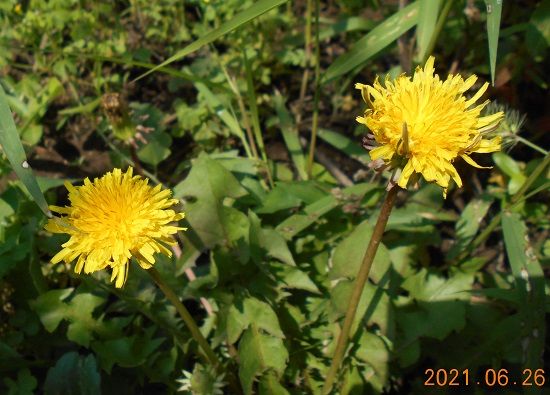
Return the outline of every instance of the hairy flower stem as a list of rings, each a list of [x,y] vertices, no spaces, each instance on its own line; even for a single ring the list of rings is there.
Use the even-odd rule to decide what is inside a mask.
[[[337,344],[329,371],[326,377],[323,389],[322,394],[326,395],[330,393],[338,372],[348,343],[350,332],[356,313],[358,305],[374,259],[381,240],[398,192],[401,188],[395,184],[387,193],[384,201],[361,265],[360,269],[357,275],[354,287],[349,302],[341,332],[338,339]]]

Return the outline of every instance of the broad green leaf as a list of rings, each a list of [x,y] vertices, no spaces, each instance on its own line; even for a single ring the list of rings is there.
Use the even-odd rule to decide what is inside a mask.
[[[487,28],[489,52],[491,75],[492,83],[494,86],[497,52],[499,35],[503,0],[486,0],[487,20]]]
[[[384,388],[389,380],[390,352],[388,346],[381,337],[367,331],[363,331],[358,343],[356,354],[356,357],[369,365],[374,370],[374,375],[369,377],[369,383],[374,387],[377,392],[382,393]]]
[[[49,369],[44,385],[44,392],[46,395],[53,394],[70,394],[95,395],[101,393],[101,379],[95,358],[93,354],[84,357],[75,352],[70,352],[63,355],[57,362],[54,367]]]
[[[70,322],[67,329],[67,338],[70,340],[87,347],[92,337],[93,332],[102,328],[101,322],[93,318],[92,314],[95,309],[105,302],[105,299],[88,293],[82,293],[77,295],[67,303],[63,301],[72,293],[73,289],[70,288],[61,290],[51,290],[41,295],[35,300],[30,302],[32,309],[36,311],[42,323],[48,332],[53,332],[62,320],[66,320]]]
[[[18,133],[9,107],[7,102],[7,98],[1,83],[0,85],[0,144],[10,163],[13,169],[28,191],[34,201],[40,208],[46,216],[51,216],[47,203],[30,168]]]
[[[270,370],[260,378],[259,383],[259,395],[289,395],[289,393],[281,384],[278,380],[276,376],[275,372]]]
[[[90,345],[96,354],[101,356],[100,363],[102,368],[110,373],[114,363],[125,368],[141,366],[146,363],[147,359],[165,340],[165,338],[153,338],[154,326],[150,329],[144,330],[144,334],[104,341],[95,341]]]
[[[392,317],[393,313],[393,308],[386,290],[367,281],[357,307],[357,312],[351,330],[350,336],[353,337],[362,321],[369,325],[376,325],[380,328],[380,332],[385,335],[392,332],[395,324]],[[333,311],[330,321],[340,320],[345,314],[349,305],[354,282],[349,280],[341,280],[330,292],[330,300]]]
[[[232,344],[236,342],[243,331],[247,329],[251,324],[255,324],[259,328],[274,336],[283,338],[284,334],[281,330],[277,316],[269,304],[265,303],[254,297],[248,297],[244,299],[237,299],[229,310],[227,320],[227,329],[228,341]]]
[[[281,263],[275,262],[271,262],[269,265],[269,270],[278,281],[278,282],[282,288],[300,289],[316,293],[320,293],[320,292],[316,285],[306,273],[296,267]]]
[[[492,203],[492,199],[485,197],[476,198],[469,202],[462,212],[460,218],[455,225],[456,235],[455,242],[447,254],[447,259],[451,260],[458,256],[469,244],[477,233],[479,229],[480,225]]]
[[[469,291],[472,287],[474,279],[474,275],[470,273],[457,272],[448,278],[444,277],[437,272],[431,270],[423,269],[403,281],[402,287],[407,290],[412,298],[428,302],[432,301],[465,300],[469,300],[469,294],[464,291]]]
[[[299,139],[298,131],[286,107],[285,102],[281,94],[277,92],[274,96],[274,103],[278,116],[282,135],[288,150],[300,179],[304,180],[308,179],[307,173],[305,169],[305,159]]]
[[[237,14],[230,20],[196,40],[159,65],[155,67],[138,77],[136,81],[159,69],[164,67],[182,58],[195,51],[203,46],[236,29],[272,9],[277,7],[282,4],[286,3],[289,0],[260,0],[247,9]]]
[[[170,155],[171,151],[172,138],[168,133],[162,132],[155,132],[148,135],[147,139],[149,141],[140,148],[137,153],[139,159],[144,162],[151,165],[156,166]]]
[[[62,320],[66,317],[68,306],[62,301],[65,299],[73,292],[73,288],[65,288],[67,289],[56,290],[52,290],[38,297],[35,301],[31,301],[30,304],[31,308],[37,313],[42,323],[48,332],[53,332]]]
[[[236,227],[248,232],[246,228],[247,217],[242,212],[222,204],[225,198],[236,198],[246,195],[246,191],[232,174],[216,161],[204,154],[195,160],[188,177],[174,187],[174,198],[184,198],[186,202],[185,206],[186,218],[191,226],[188,233],[193,232],[199,237],[205,247],[210,248],[225,241],[230,242],[236,240],[230,231],[237,231]]]
[[[438,17],[439,11],[441,4],[441,0],[419,0],[418,19],[417,33],[418,59],[423,63],[424,59],[426,59],[429,54],[426,53],[429,44],[433,36]]]
[[[333,265],[328,277],[333,280],[343,278],[354,279],[356,276],[362,263],[363,258],[372,234],[372,225],[366,220],[359,224],[352,233],[339,243],[334,252],[332,260]],[[382,276],[387,272],[391,264],[389,254],[385,246],[380,243],[374,259],[369,277],[377,283],[381,280]]]
[[[355,43],[352,49],[335,60],[327,70],[323,76],[323,83],[327,83],[335,78],[344,74],[356,67],[360,66],[383,49],[395,41],[404,33],[416,25],[418,18],[419,3],[416,1],[387,18],[361,39]]]
[[[522,324],[522,348],[523,352],[522,359],[523,366],[534,369],[541,366],[546,332],[545,319],[545,277],[535,252],[529,241],[526,226],[517,213],[504,212],[502,216],[502,227],[507,256],[516,282],[516,287],[520,297],[520,308],[519,313]]]
[[[326,129],[318,129],[318,137],[339,150],[343,152],[352,158],[364,164],[368,164],[370,162],[370,158],[368,152],[362,148],[359,141],[354,141],[342,134]]]
[[[401,311],[397,314],[397,321],[409,339],[415,339],[421,337],[427,337],[442,340],[454,331],[458,332],[463,329],[466,323],[465,315],[466,311],[466,302],[458,301],[439,301],[435,302],[418,302],[417,306],[413,309]]]
[[[249,238],[252,257],[257,263],[262,263],[266,258],[265,252],[267,252],[267,257],[275,258],[288,265],[295,266],[295,262],[291,253],[287,246],[286,241],[279,232],[273,229],[267,229],[261,228],[260,220],[255,213],[250,210],[249,215],[250,231]]]
[[[328,195],[327,192],[321,188],[317,182],[309,181],[292,181],[290,182],[277,182],[272,190],[267,193],[262,202],[262,206],[255,212],[262,214],[271,214],[278,211],[296,207],[303,203],[310,204]]]
[[[282,339],[265,334],[259,331],[254,322],[245,332],[240,342],[238,351],[240,360],[239,375],[245,395],[252,394],[252,389],[255,378],[268,370],[273,370],[278,376],[282,375],[285,369],[288,358],[288,352],[284,345]]]
[[[494,161],[498,168],[506,174],[510,179],[508,186],[508,192],[511,194],[515,194],[519,190],[526,180],[527,178],[524,174],[516,161],[509,156],[501,152],[497,152],[492,155]]]

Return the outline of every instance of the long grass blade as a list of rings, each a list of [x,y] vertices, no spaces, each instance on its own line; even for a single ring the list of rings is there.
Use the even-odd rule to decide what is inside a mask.
[[[504,212],[502,216],[502,227],[507,256],[515,279],[519,300],[522,333],[520,334],[522,347],[522,366],[535,370],[541,366],[543,362],[542,357],[545,344],[545,280],[542,268],[532,247],[529,242],[526,226],[517,213]],[[537,393],[536,388],[525,393]]]
[[[322,140],[331,145],[335,148],[341,151],[346,154],[350,157],[364,164],[368,164],[370,162],[370,158],[368,152],[360,146],[360,141],[354,141],[342,134],[326,129],[320,128],[318,134],[318,135]]]
[[[159,65],[146,72],[134,80],[134,82],[150,74],[155,71],[172,63],[180,59],[197,50],[203,46],[209,43],[249,22],[259,16],[278,6],[287,2],[289,0],[260,0],[247,9],[236,15],[230,20],[196,40]]]
[[[418,15],[417,37],[418,55],[418,59],[424,64],[423,60],[428,56],[427,51],[430,42],[434,33],[438,17],[438,13],[441,5],[441,0],[420,0]]]
[[[275,93],[274,100],[275,108],[279,117],[281,132],[286,145],[299,176],[303,180],[307,180],[308,178],[306,170],[306,160],[300,144],[298,132],[285,105],[283,97],[279,93]]]
[[[419,7],[418,2],[414,2],[385,20],[357,42],[350,51],[336,59],[332,65],[326,71],[322,79],[322,83],[327,83],[335,78],[344,74],[362,64],[395,41],[404,33],[416,25],[418,21]]]
[[[503,0],[486,0],[487,12],[487,28],[489,52],[491,75],[492,84],[494,85],[497,53],[501,17]]]
[[[239,123],[225,107],[221,101],[217,97],[207,86],[201,83],[196,83],[195,86],[200,93],[204,96],[209,107],[228,127],[231,132],[240,139],[248,157],[252,157],[250,146]]]
[[[13,169],[21,181],[25,186],[34,201],[47,216],[51,216],[47,203],[40,189],[37,181],[27,161],[26,155],[17,130],[10,110],[5,92],[0,84],[0,144],[10,163]]]

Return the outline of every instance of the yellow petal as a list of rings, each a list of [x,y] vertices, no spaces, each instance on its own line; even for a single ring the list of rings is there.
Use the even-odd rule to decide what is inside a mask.
[[[484,169],[490,169],[493,168],[489,166],[489,167],[482,166],[476,163],[472,158],[465,154],[461,154],[461,157],[469,164],[477,168]]]
[[[409,160],[403,169],[400,176],[398,183],[398,185],[402,188],[406,189],[410,176],[413,174],[414,170],[411,159]]]

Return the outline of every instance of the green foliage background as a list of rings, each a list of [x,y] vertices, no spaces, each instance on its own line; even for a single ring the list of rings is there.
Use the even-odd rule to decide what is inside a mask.
[[[510,118],[501,127],[508,149],[480,161],[495,168],[482,171],[458,165],[466,185],[443,199],[439,187],[427,184],[401,194],[389,222],[352,329],[352,341],[335,394],[427,394],[425,369],[469,369],[471,381],[481,379],[488,368],[508,370],[511,382],[525,379],[524,368],[549,370],[546,322],[549,304],[550,225],[548,203],[548,47],[550,43],[550,1],[407,1],[345,0],[320,2],[317,33],[314,1],[180,0],[98,2],[85,0],[5,0],[0,3],[0,83],[5,93],[1,99],[0,209],[0,393],[95,394],[175,393],[180,387],[193,394],[228,393],[227,376],[221,377],[197,357],[197,347],[173,308],[139,267],[133,264],[126,287],[118,291],[109,282],[109,273],[76,276],[69,265],[48,263],[65,238],[46,234],[41,190],[49,204],[66,204],[63,180],[76,181],[140,162],[146,175],[172,189],[186,214],[187,232],[180,234],[183,251],[174,261],[159,256],[156,267],[188,307],[218,355],[236,376],[245,394],[319,394],[351,292],[390,174],[376,175],[366,167],[370,159],[359,143],[366,130],[354,121],[365,107],[353,83],[371,83],[377,74],[399,75],[434,53],[438,70],[444,76],[451,70],[495,81],[492,97],[527,115],[525,124]],[[121,124],[101,108],[106,93],[120,93],[124,116]],[[319,123],[315,162],[308,172],[308,150],[313,118]],[[543,393],[544,387],[508,385],[507,393]],[[459,387],[463,393],[482,394],[492,389],[474,384]],[[20,168],[25,159],[20,141],[34,174]],[[454,393],[447,385],[437,393]]]

